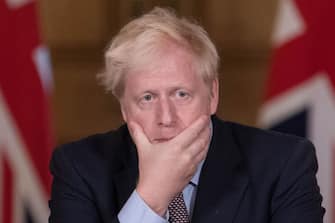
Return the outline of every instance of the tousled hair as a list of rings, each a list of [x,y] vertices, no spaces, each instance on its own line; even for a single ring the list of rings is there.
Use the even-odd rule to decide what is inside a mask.
[[[175,44],[189,52],[194,57],[193,68],[203,79],[211,87],[210,83],[218,77],[218,65],[219,57],[215,47],[205,30],[201,26],[194,22],[186,19],[177,17],[173,10],[165,8],[155,7],[154,9],[138,18],[133,20],[126,25],[120,31],[112,40],[105,52],[105,71],[97,75],[106,91],[110,91],[118,98],[122,97],[124,88],[124,81],[125,77],[130,70],[146,62],[145,59],[156,50],[161,47],[162,43],[167,41]]]

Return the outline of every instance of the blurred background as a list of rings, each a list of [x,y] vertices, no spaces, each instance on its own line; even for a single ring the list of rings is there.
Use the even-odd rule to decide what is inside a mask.
[[[97,132],[105,131],[120,125],[121,119],[118,103],[111,95],[105,94],[103,88],[98,86],[95,76],[102,68],[104,48],[118,30],[133,18],[149,10],[158,5],[173,7],[181,15],[194,18],[203,25],[217,46],[221,59],[221,85],[219,115],[228,120],[232,120],[252,125],[256,123],[257,113],[264,91],[264,82],[267,71],[271,45],[270,38],[277,1],[273,0],[242,1],[218,0],[201,1],[197,0],[129,0],[125,1],[99,0],[84,2],[75,0],[67,1],[60,0],[56,1],[40,1],[39,8],[43,36],[51,52],[54,77],[53,108],[57,144],[67,142]]]
[[[52,151],[57,146],[95,133],[108,131],[117,127],[123,123],[117,100],[110,94],[106,94],[101,86],[97,84],[96,75],[103,69],[104,61],[103,54],[106,46],[119,29],[132,19],[157,6],[166,6],[174,8],[178,14],[195,19],[206,29],[217,47],[221,58],[220,71],[220,100],[218,115],[223,119],[259,127],[281,131],[309,138],[315,144],[319,167],[317,177],[323,197],[323,205],[327,210],[324,222],[328,223],[335,222],[333,214],[334,192],[335,106],[335,65],[334,61],[335,43],[334,15],[335,5],[334,0],[256,0],[252,1],[238,0],[98,0],[90,1],[68,0],[45,0],[41,1],[27,0],[0,0],[0,223],[25,222],[46,223],[49,213],[47,204],[50,194],[51,177],[48,168]]]

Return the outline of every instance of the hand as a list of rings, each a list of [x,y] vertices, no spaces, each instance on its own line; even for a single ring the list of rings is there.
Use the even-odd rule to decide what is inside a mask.
[[[150,143],[142,128],[137,123],[131,122],[129,124],[131,135],[136,144],[139,160],[139,180],[136,190],[144,201],[157,213],[163,217],[166,212],[167,208],[171,200],[187,185],[197,169],[197,165],[206,157],[210,135],[209,124],[209,118],[206,116],[202,116],[177,136],[170,140],[165,142],[154,144]]]

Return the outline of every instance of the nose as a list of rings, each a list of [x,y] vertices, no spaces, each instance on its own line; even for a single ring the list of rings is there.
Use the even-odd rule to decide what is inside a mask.
[[[158,105],[156,113],[157,118],[157,122],[159,126],[166,127],[172,127],[176,122],[176,116],[177,118],[176,112],[176,108],[173,102],[167,98],[166,99],[165,97],[160,99]]]

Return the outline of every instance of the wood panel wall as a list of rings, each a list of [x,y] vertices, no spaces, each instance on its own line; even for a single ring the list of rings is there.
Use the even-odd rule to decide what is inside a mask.
[[[267,72],[271,46],[270,39],[273,21],[275,15],[277,0],[256,0],[250,1],[238,0],[108,0],[82,1],[78,0],[44,0],[39,2],[41,25],[45,41],[50,47],[54,74],[54,84],[53,109],[57,143],[64,143],[93,133],[107,131],[120,125],[122,121],[117,101],[110,95],[106,94],[97,83],[95,76],[102,68],[103,62],[103,49],[117,31],[132,18],[150,9],[155,5],[168,6],[175,8],[180,14],[196,18],[206,29],[215,43],[219,51],[221,59],[220,96],[219,116],[225,119],[252,125],[256,124],[257,112],[261,102]]]

